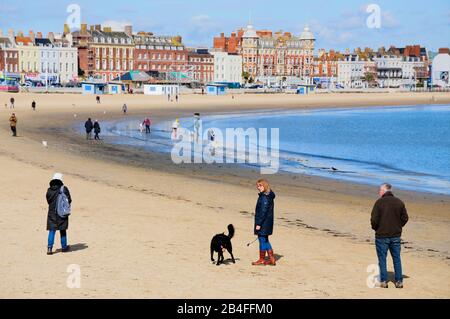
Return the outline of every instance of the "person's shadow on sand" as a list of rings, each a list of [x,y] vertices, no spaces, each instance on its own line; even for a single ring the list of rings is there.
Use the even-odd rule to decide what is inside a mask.
[[[277,263],[281,258],[285,257],[282,255],[280,255],[275,253],[274,256]]]
[[[388,280],[386,281],[390,282],[395,283],[395,273],[391,271],[388,271]],[[406,275],[403,274],[403,279],[409,279],[410,277]]]
[[[70,249],[69,248],[69,253],[72,252],[74,252],[86,249],[89,247],[86,243],[81,243],[77,244],[69,245]],[[56,253],[60,253],[62,250],[63,249],[58,249],[57,248]]]

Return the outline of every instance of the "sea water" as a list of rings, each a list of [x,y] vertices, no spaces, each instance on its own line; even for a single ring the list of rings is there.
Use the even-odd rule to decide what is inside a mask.
[[[204,133],[211,127],[224,132],[230,128],[279,129],[279,155],[280,171],[296,174],[305,174],[374,185],[387,182],[399,188],[450,195],[450,105],[417,106],[326,109],[313,110],[249,112],[202,117],[202,126]],[[171,121],[154,124],[152,134],[148,135],[139,131],[141,118],[111,123],[105,123],[110,142],[137,147],[150,151],[170,153],[174,143],[171,139]],[[180,118],[180,125],[193,130],[194,118]]]

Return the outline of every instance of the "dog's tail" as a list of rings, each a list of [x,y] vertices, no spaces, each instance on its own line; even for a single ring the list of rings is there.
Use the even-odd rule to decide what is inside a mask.
[[[233,225],[231,224],[229,225],[228,226],[228,232],[229,232],[228,236],[231,240],[232,239],[235,233],[235,230]]]

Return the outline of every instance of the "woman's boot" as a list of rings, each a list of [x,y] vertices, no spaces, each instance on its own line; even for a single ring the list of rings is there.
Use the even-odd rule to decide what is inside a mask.
[[[269,261],[265,261],[265,265],[269,265],[274,266],[276,265],[276,259],[275,259],[273,250],[270,250],[268,251]]]
[[[261,265],[265,265],[265,257],[266,251],[260,251],[259,258],[260,259],[255,262],[252,262],[253,267],[254,266]]]
[[[48,247],[47,250],[47,255],[52,255],[53,254],[52,249],[52,247]]]

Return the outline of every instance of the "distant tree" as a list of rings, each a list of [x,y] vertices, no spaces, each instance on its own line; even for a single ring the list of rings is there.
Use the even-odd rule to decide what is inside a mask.
[[[244,71],[242,74],[243,80],[244,78],[245,83],[248,83],[250,78],[251,78],[250,74],[248,72]]]
[[[373,85],[375,81],[375,76],[374,74],[370,72],[366,72],[363,77],[363,81],[367,83],[368,83],[369,87],[373,86]]]

